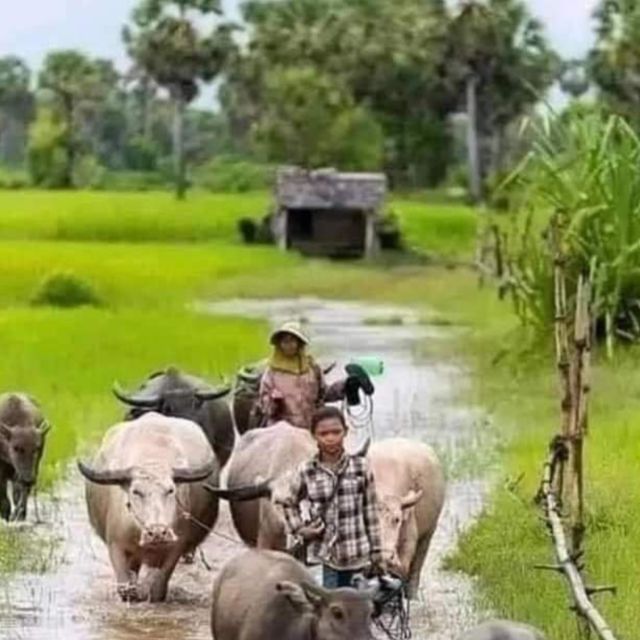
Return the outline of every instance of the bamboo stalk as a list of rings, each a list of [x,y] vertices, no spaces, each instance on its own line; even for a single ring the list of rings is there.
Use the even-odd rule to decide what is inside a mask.
[[[602,640],[616,640],[614,633],[590,599],[588,590],[569,550],[561,518],[557,497],[553,489],[555,471],[558,461],[558,450],[552,452],[549,460],[545,465],[542,487],[546,514],[554,544],[558,570],[566,576],[577,612],[583,617]]]

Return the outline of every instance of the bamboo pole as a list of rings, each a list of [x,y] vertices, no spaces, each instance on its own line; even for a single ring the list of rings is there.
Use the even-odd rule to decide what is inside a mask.
[[[554,450],[546,464],[542,484],[542,491],[547,519],[553,539],[557,565],[549,568],[560,571],[564,574],[567,579],[574,602],[576,611],[583,617],[602,640],[616,640],[615,634],[591,601],[590,594],[612,589],[598,587],[589,589],[585,585],[581,574],[575,563],[572,555],[569,550],[563,526],[557,497],[553,488],[555,481],[554,475],[559,461],[558,451]]]

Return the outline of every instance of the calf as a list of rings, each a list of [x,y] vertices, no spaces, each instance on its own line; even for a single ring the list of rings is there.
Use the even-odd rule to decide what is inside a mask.
[[[211,622],[212,632],[215,640],[299,640],[304,639],[325,640],[373,640],[370,627],[373,610],[372,593],[351,589],[326,590],[318,586],[306,569],[291,557],[281,552],[249,550],[234,558],[221,570],[214,583]]]
[[[6,520],[22,521],[26,519],[28,498],[33,487],[37,481],[39,465],[44,449],[46,437],[50,427],[44,418],[37,403],[27,395],[19,393],[8,393],[0,396],[0,517]],[[13,509],[8,493],[8,482],[12,485]]]

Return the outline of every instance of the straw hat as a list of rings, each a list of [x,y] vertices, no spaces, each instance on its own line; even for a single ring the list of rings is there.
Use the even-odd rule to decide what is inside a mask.
[[[277,343],[279,337],[285,334],[292,335],[301,341],[305,345],[309,345],[309,338],[305,333],[300,322],[296,321],[288,321],[284,323],[271,334],[270,342],[274,345]]]

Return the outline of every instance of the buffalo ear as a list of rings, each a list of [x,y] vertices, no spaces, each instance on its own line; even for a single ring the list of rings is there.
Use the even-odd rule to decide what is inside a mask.
[[[288,581],[283,581],[276,584],[276,591],[280,593],[286,597],[294,608],[300,613],[309,612],[313,609],[313,605],[308,599],[304,589],[301,585]]]
[[[9,426],[4,423],[0,422],[0,437],[6,439],[4,440],[10,441],[12,437],[12,430]]]
[[[47,420],[43,419],[40,424],[39,423],[38,429],[43,437],[47,435],[47,433],[51,430],[52,426]]]
[[[405,510],[414,507],[423,495],[423,490],[412,490],[401,499],[401,506],[403,510]]]

